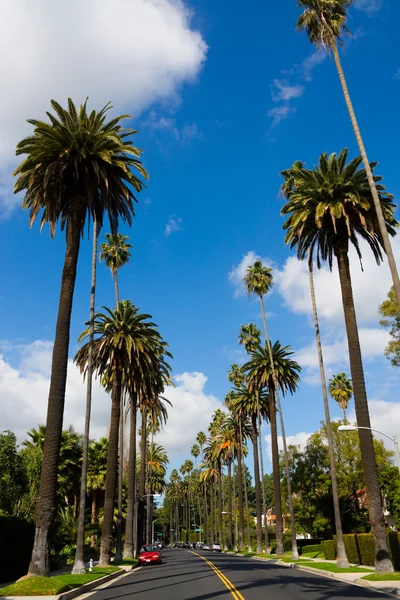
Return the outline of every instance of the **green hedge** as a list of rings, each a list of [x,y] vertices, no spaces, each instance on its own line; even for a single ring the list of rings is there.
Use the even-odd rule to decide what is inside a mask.
[[[362,563],[358,543],[357,544],[358,538],[358,534],[347,534],[343,535],[345,548],[348,561],[357,565]],[[335,542],[336,544],[336,536],[334,536]]]
[[[391,558],[394,565],[395,570],[400,570],[400,533],[395,532],[388,529],[387,534],[387,540],[389,552]]]
[[[315,545],[303,546],[299,548],[299,554],[306,553],[314,553],[323,552],[322,544],[317,544],[319,545]],[[301,553],[300,551],[301,549]]]
[[[34,527],[33,523],[14,517],[0,516],[0,583],[14,581],[27,573],[32,552],[34,536]]]
[[[324,558],[327,560],[334,560],[336,557],[336,545],[334,540],[325,540],[321,543],[323,554],[324,552]]]
[[[358,534],[357,538],[360,554],[360,560],[361,564],[374,567],[375,563],[375,546],[372,534],[367,533],[365,534]]]

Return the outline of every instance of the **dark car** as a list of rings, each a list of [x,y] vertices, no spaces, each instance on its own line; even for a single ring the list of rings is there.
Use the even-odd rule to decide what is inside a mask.
[[[138,560],[140,565],[153,564],[161,564],[162,560],[161,550],[159,549],[157,545],[154,544],[150,545],[145,545],[140,549],[139,556]]]

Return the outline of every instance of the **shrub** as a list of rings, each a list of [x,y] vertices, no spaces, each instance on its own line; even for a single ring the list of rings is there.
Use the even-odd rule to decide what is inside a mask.
[[[34,524],[25,520],[14,517],[0,516],[0,583],[3,583],[15,580],[26,574],[28,569],[33,546],[34,534]]]
[[[371,533],[364,534],[358,534],[357,539],[359,549],[361,564],[365,565],[374,567],[375,563],[375,545],[373,537]]]
[[[391,530],[387,530],[387,540],[389,553],[394,566],[395,570],[400,570],[400,534]]]
[[[344,538],[344,542],[347,558],[350,563],[361,564],[362,562],[358,545],[357,541],[358,539],[358,534],[346,534],[342,537]],[[335,542],[336,545],[336,536],[334,536]]]
[[[324,552],[324,558],[327,560],[334,560],[336,557],[336,545],[334,540],[325,540],[321,543],[323,554]]]
[[[301,547],[302,553],[306,552],[307,553],[316,553],[321,552],[323,551],[322,546],[322,544],[317,544],[319,545],[310,545]]]

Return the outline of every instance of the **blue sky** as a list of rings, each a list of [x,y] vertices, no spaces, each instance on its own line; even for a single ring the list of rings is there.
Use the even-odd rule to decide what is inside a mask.
[[[2,289],[1,293],[2,395],[7,404],[0,427],[22,432],[44,419],[49,368],[64,251],[64,237],[59,231],[52,241],[47,230],[40,234],[37,223],[29,231],[27,214],[20,209],[21,198],[12,198],[10,173],[16,164],[13,154],[16,140],[30,131],[24,124],[25,118],[42,118],[52,96],[62,103],[69,93],[78,103],[88,96],[95,107],[113,99],[115,111],[135,115],[131,125],[140,130],[135,142],[144,150],[144,163],[150,174],[149,186],[141,193],[133,228],[120,230],[130,236],[134,248],[131,263],[120,272],[120,293],[153,316],[173,353],[177,388],[169,392],[176,409],[160,439],[168,448],[175,465],[185,458],[195,433],[203,427],[228,390],[226,374],[233,360],[244,360],[236,341],[239,326],[252,320],[261,325],[259,305],[241,294],[237,278],[251,258],[262,257],[277,270],[274,293],[266,300],[271,338],[292,346],[303,369],[303,381],[296,395],[283,401],[288,435],[300,443],[319,426],[323,413],[318,383],[306,273],[284,245],[279,197],[280,171],[299,158],[313,166],[321,152],[339,151],[347,145],[353,157],[357,151],[335,67],[329,58],[317,54],[305,36],[294,31],[298,10],[293,0],[284,0],[269,7],[264,3],[216,3],[204,0],[195,3],[116,1],[126,23],[133,23],[124,33],[117,17],[110,21],[105,2],[98,2],[100,16],[93,21],[77,3],[71,3],[70,27],[76,27],[75,11],[82,20],[74,50],[70,46],[71,32],[60,11],[47,0],[39,1],[38,19],[45,14],[37,32],[22,18],[28,1],[22,0],[5,15],[1,40],[6,92],[0,122],[0,180]],[[400,193],[396,145],[400,130],[397,106],[400,93],[400,63],[397,30],[400,8],[387,0],[359,0],[351,10],[348,25],[353,34],[341,57],[370,160],[377,160],[387,188],[397,197]],[[385,297],[391,281],[386,264],[377,269],[366,251],[364,274],[354,261],[355,291],[373,423],[392,434],[400,423],[400,406],[397,402],[399,376],[382,354],[388,336],[379,329],[376,307]],[[323,272],[316,277],[328,373],[348,368],[337,275]],[[82,243],[71,332],[71,358],[88,312],[91,244],[86,236]],[[84,389],[71,368],[65,418],[79,429],[84,407]],[[97,306],[114,304],[112,279],[103,264],[99,266]],[[109,402],[99,391],[94,413],[93,435],[106,433]],[[110,24],[110,48],[101,33],[105,17]],[[22,30],[17,47],[11,45],[13,28]],[[395,252],[400,259],[400,243],[394,243]]]

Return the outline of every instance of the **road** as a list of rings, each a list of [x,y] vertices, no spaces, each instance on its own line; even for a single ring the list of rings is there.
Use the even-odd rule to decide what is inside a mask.
[[[377,592],[341,582],[337,580],[302,571],[244,557],[206,552],[177,549],[165,549],[163,553],[163,564],[148,566],[136,569],[109,586],[90,595],[90,600],[122,600],[130,598],[141,600],[209,600],[213,599],[224,600],[306,600],[345,600],[349,599],[382,600],[385,596]]]

